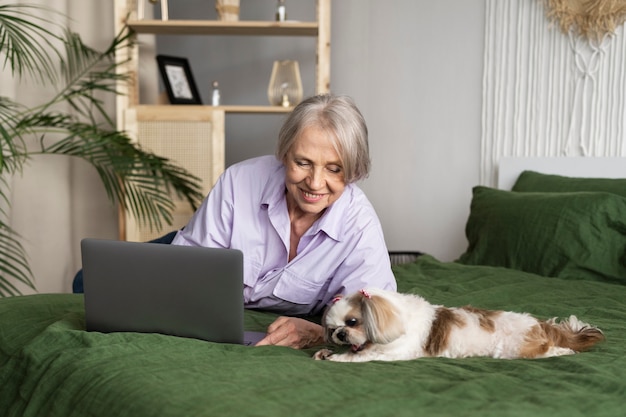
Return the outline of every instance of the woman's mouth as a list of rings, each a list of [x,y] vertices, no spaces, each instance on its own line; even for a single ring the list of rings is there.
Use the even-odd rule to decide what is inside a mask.
[[[316,194],[307,192],[303,190],[302,190],[301,194],[304,200],[308,202],[313,203],[320,201],[324,196],[324,194]]]

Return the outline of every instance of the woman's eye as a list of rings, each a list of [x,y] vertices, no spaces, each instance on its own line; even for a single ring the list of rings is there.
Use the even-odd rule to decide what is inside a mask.
[[[295,161],[296,165],[300,167],[307,167],[311,164],[305,161],[297,161],[299,160]]]
[[[345,321],[346,326],[351,327],[352,327],[356,326],[358,322],[356,318],[352,318]]]
[[[337,174],[341,173],[342,170],[341,167],[333,165],[327,168],[329,171],[335,174]]]

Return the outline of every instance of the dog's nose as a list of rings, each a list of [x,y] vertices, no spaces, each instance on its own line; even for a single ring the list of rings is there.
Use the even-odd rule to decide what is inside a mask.
[[[347,335],[345,330],[343,329],[339,330],[336,335],[338,336],[337,337],[340,341],[345,342],[346,340]]]

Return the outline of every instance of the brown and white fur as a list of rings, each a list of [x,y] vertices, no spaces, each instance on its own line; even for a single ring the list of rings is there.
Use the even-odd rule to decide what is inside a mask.
[[[366,289],[346,297],[337,297],[332,305],[327,308],[322,321],[326,342],[341,345],[351,345],[351,350],[336,354],[327,348],[315,353],[314,359],[350,362],[409,360],[424,357],[438,357],[459,358],[477,356],[508,359],[521,358],[540,358],[572,354],[589,349],[597,342],[604,340],[604,334],[598,329],[580,321],[574,316],[559,322],[555,318],[545,321],[541,321],[526,313],[477,309],[470,306],[451,308],[431,304],[420,296],[375,289]]]

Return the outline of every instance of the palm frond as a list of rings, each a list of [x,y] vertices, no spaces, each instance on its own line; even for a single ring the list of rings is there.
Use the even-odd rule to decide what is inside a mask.
[[[39,17],[34,13],[38,10],[44,10],[49,13],[59,13],[43,6],[20,4],[6,4],[0,6],[0,56],[4,55],[2,68],[10,67],[12,74],[20,78],[27,75],[42,82],[56,80],[58,76],[56,65],[57,60],[61,58],[58,48],[54,45],[54,41],[62,41],[61,37],[51,30],[46,29],[44,25],[50,25],[59,28],[59,24],[49,19]]]
[[[34,288],[32,272],[28,264],[26,252],[20,241],[20,237],[5,221],[8,217],[4,207],[9,207],[10,202],[6,191],[9,190],[8,179],[6,175],[0,175],[0,276],[11,278],[9,279],[0,279],[0,297],[18,295],[20,292],[14,283],[21,283],[31,288]]]
[[[195,211],[204,196],[197,177],[166,159],[143,149],[131,141],[129,137],[122,132],[103,129],[94,125],[68,121],[53,115],[42,117],[42,122],[48,123],[54,119],[56,128],[63,129],[69,133],[66,137],[47,146],[43,143],[41,153],[68,155],[84,159],[96,168],[110,199],[118,201],[142,223],[152,228],[159,228],[163,226],[161,218],[171,225],[173,204],[170,194],[174,192],[182,199],[186,199]],[[34,126],[36,121],[30,120],[29,125]]]
[[[20,134],[15,129],[20,120],[18,116],[23,110],[23,106],[4,97],[0,97],[0,174],[6,172],[16,172],[21,171],[23,164],[27,158],[25,150],[26,145]]]
[[[133,40],[130,30],[125,27],[117,35],[106,50],[99,52],[85,45],[78,34],[66,31],[65,35],[66,59],[61,62],[61,72],[64,78],[66,87],[59,93],[59,98],[70,105],[79,115],[89,118],[92,124],[94,115],[102,116],[110,125],[114,124],[103,107],[98,94],[117,94],[117,86],[119,82],[128,80],[127,74],[115,70],[126,62],[115,60],[115,54],[117,50],[132,46]]]
[[[0,222],[0,274],[7,276],[29,287],[34,289],[33,278],[32,272],[27,262],[27,254],[19,240],[19,235],[7,226],[4,222]],[[0,296],[15,295],[21,294],[19,290],[10,280],[0,280]]]

